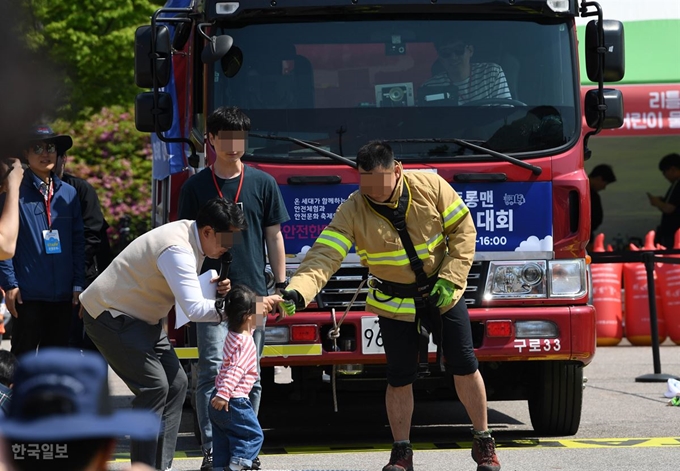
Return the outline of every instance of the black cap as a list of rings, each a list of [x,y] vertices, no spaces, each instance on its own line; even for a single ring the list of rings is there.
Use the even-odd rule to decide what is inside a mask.
[[[73,146],[73,141],[71,137],[67,135],[62,135],[56,134],[50,126],[46,125],[35,125],[30,131],[28,138],[29,142],[40,141],[42,140],[54,142],[57,148],[58,155],[62,155]]]

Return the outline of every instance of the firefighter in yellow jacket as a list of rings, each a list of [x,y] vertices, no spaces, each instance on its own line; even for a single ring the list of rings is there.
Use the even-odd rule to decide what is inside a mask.
[[[413,406],[412,384],[418,376],[421,321],[425,325],[428,310],[440,323],[440,344],[447,372],[453,375],[456,391],[473,423],[473,458],[478,464],[477,471],[496,471],[501,469],[495,451],[495,443],[488,429],[485,387],[474,352],[469,316],[463,295],[475,250],[476,231],[472,217],[463,201],[446,181],[433,172],[404,172],[387,142],[373,141],[361,148],[356,156],[361,186],[338,209],[332,221],[319,236],[282,295],[286,302],[281,305],[284,315],[291,315],[311,302],[339,267],[354,243],[363,265],[369,268],[372,279],[366,301],[367,310],[378,315],[387,361],[387,378],[386,407],[394,442],[389,463],[382,471],[412,471],[412,449],[409,438]],[[408,249],[388,212],[404,216],[413,256],[409,261]]]

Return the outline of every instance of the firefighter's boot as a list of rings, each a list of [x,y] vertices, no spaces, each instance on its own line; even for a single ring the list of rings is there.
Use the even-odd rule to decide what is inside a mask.
[[[413,454],[412,445],[409,443],[394,443],[391,452],[390,461],[381,471],[413,471]]]
[[[475,435],[473,439],[472,449],[471,452],[473,460],[477,463],[477,471],[499,471],[501,468],[498,458],[495,451],[495,440],[490,435],[485,437]]]

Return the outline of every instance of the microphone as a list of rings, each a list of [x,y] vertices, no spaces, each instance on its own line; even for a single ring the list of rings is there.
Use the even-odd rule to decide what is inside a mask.
[[[231,253],[227,251],[220,258],[220,262],[221,266],[218,281],[223,281],[228,278],[229,269],[233,258]],[[215,303],[215,307],[218,312],[223,316],[225,300],[226,296],[224,297],[217,297]]]
[[[232,254],[227,250],[220,258],[221,267],[220,270],[219,281],[223,281],[228,278],[229,269],[233,259]]]

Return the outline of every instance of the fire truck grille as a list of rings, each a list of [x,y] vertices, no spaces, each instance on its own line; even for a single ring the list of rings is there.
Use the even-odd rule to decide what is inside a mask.
[[[316,298],[319,310],[346,309],[360,284],[368,275],[367,269],[361,266],[341,267],[331,278]],[[467,307],[480,307],[486,280],[487,262],[473,262],[468,278],[468,284],[464,294]],[[352,310],[361,310],[365,308],[368,289],[364,284],[352,307]]]

